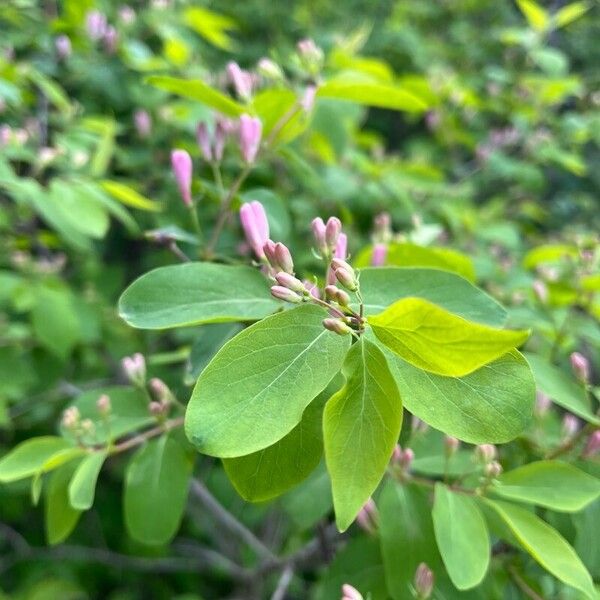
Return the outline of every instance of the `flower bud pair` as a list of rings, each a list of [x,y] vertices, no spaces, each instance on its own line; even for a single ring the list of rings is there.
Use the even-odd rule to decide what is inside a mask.
[[[228,134],[232,132],[234,128],[233,123],[228,119],[219,116],[216,121],[213,134],[210,133],[208,125],[205,121],[198,124],[196,132],[196,136],[197,142],[203,157],[209,163],[222,161],[225,144]]]
[[[263,246],[263,252],[274,271],[279,272],[283,271],[284,272],[293,275],[294,269],[293,259],[289,250],[283,243],[279,242],[276,243],[269,239]]]
[[[324,290],[327,299],[334,301],[341,306],[345,307],[350,305],[350,298],[348,294],[343,290],[334,285],[327,285]]]
[[[123,358],[121,363],[123,371],[130,383],[140,387],[144,386],[146,381],[146,365],[144,357],[141,353],[136,353],[130,357]]]
[[[322,218],[318,217],[312,220],[312,229],[318,251],[325,256],[329,256],[334,250],[338,242],[342,229],[342,222],[336,217],[330,217],[325,225]]]
[[[262,132],[262,124],[261,119],[244,114],[240,117],[239,124],[239,141],[242,157],[247,164],[252,164],[255,160],[260,147]]]
[[[335,318],[325,318],[322,322],[324,328],[335,333],[339,335],[346,335],[352,333],[353,329],[341,319]]]
[[[356,291],[358,288],[358,281],[352,267],[344,260],[335,257],[331,262],[331,267],[336,278],[340,284],[350,291]]]
[[[497,450],[495,445],[491,444],[482,444],[477,446],[475,451],[477,456],[482,463],[487,464],[496,459],[497,454]]]
[[[404,449],[398,444],[396,444],[393,450],[391,459],[391,463],[399,467],[404,471],[409,471],[411,466],[414,459],[414,452],[411,448]]]

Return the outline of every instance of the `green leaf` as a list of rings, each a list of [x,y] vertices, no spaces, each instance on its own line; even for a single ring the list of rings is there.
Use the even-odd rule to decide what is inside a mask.
[[[107,456],[106,452],[99,451],[91,454],[82,460],[78,465],[69,484],[68,490],[70,506],[78,510],[88,510],[93,504],[97,479],[103,464]]]
[[[45,496],[45,523],[46,537],[49,544],[54,545],[62,542],[68,537],[75,527],[79,519],[81,512],[70,506],[68,492],[69,482],[77,466],[77,462],[71,462],[54,471],[50,477]]]
[[[578,19],[586,13],[592,6],[586,2],[574,2],[561,8],[553,15],[553,19],[557,27],[563,27]]]
[[[71,444],[63,438],[54,436],[46,436],[29,439],[19,444],[0,460],[0,482],[7,483],[27,478],[34,475],[41,470],[45,463],[54,456],[62,451],[72,448]]]
[[[435,488],[435,497],[432,515],[436,540],[444,563],[452,581],[459,590],[464,590],[477,586],[484,578],[488,568],[490,559],[490,540],[486,523],[477,505],[472,498],[462,493],[452,491],[442,483],[436,483]]]
[[[275,311],[281,304],[272,298],[267,280],[258,270],[245,266],[233,266],[210,263],[188,263],[158,268],[140,277],[127,288],[119,300],[119,312],[122,318],[133,327],[145,329],[160,329],[228,321],[251,321],[260,319]]]
[[[185,425],[187,436],[200,452],[226,458],[242,456],[261,450],[275,443],[292,430],[300,421],[305,408],[328,384],[341,367],[350,343],[349,336],[340,336],[324,329],[322,323],[326,311],[313,305],[305,305],[271,316],[249,327],[224,345],[200,376],[187,408]]]
[[[227,116],[236,117],[248,111],[245,107],[200,80],[187,80],[166,76],[161,76],[157,75],[148,77],[145,82],[160,89],[188,99],[195,100]]]
[[[463,376],[496,359],[524,342],[530,333],[526,331],[512,331],[497,329],[471,322],[423,299],[415,298],[405,298],[396,302],[379,315],[369,317],[368,321],[380,341],[406,361],[417,367],[437,374],[451,376]]]
[[[577,512],[581,510],[600,496],[600,480],[564,462],[548,460],[530,463],[501,475],[490,489],[496,494],[509,499],[547,507],[558,511],[571,512]]]
[[[323,452],[322,429],[322,416],[324,403],[335,389],[331,383],[319,396],[308,405],[299,424],[280,440],[271,446],[246,456],[224,459],[223,462],[226,473],[239,494],[247,501],[258,502],[269,500],[280,495],[304,480],[319,464]]]
[[[389,462],[392,451],[399,435],[402,421],[402,402],[395,382],[389,370],[385,357],[376,345],[362,338],[349,351],[343,367],[346,382],[343,388],[331,397],[325,408],[323,419],[324,442],[327,467],[331,478],[337,527],[341,531],[347,530],[360,510],[379,484]]]
[[[180,444],[166,435],[147,443],[138,450],[132,458],[127,468],[125,479],[124,502],[125,523],[131,537],[145,544],[165,544],[175,535],[179,527],[187,499],[189,482],[193,464]]]
[[[518,7],[526,18],[530,26],[537,31],[543,31],[548,26],[550,18],[547,12],[538,4],[532,0],[516,0]]]
[[[412,112],[420,112],[428,109],[428,104],[421,98],[397,85],[379,83],[350,79],[346,80],[340,79],[334,79],[325,83],[318,88],[317,97],[322,98],[329,98],[348,101],[369,106]]]
[[[579,590],[592,600],[597,598],[592,579],[574,550],[558,532],[534,514],[525,509],[505,502],[493,501],[484,499],[485,503],[493,509],[508,527],[523,548],[543,567],[562,582]]]
[[[472,260],[467,256],[457,251],[445,248],[426,247],[408,243],[392,243],[387,246],[386,265],[404,267],[430,267],[455,273],[472,282],[475,278],[475,270]],[[365,267],[371,264],[373,248],[370,246],[361,252],[353,264],[358,267]]]
[[[234,42],[226,32],[230,30],[238,29],[235,21],[229,17],[200,7],[189,7],[184,12],[184,22],[193,29],[207,41],[213,45],[221,49],[230,51],[234,49]]]
[[[413,597],[412,587],[415,572],[419,563],[424,562],[437,574],[443,567],[435,541],[428,490],[409,484],[401,484],[390,478],[386,483],[378,500],[379,520],[379,532],[387,586],[390,594],[396,600],[403,600]]]
[[[410,268],[381,267],[361,269],[360,273],[361,291],[363,296],[366,316],[379,313],[398,300],[405,297],[420,297],[468,320],[499,327],[505,323],[507,314],[503,307],[484,292],[461,277],[445,271],[431,268]]]
[[[108,180],[101,181],[101,187],[114,198],[123,204],[130,207],[146,211],[155,212],[159,212],[163,210],[161,205],[148,199],[132,188],[122,183]]]
[[[578,250],[576,246],[564,244],[554,244],[550,245],[542,245],[534,248],[528,252],[523,259],[523,268],[532,269],[541,264],[558,262],[570,258],[576,258],[578,255]]]
[[[519,352],[513,351],[463,377],[447,377],[433,374],[414,367],[383,346],[390,369],[398,385],[405,408],[422,420],[447,434],[472,444],[491,443],[505,443],[517,437],[527,426],[532,418],[535,399],[535,383],[527,363]]]
[[[148,400],[143,391],[132,387],[124,386],[111,386],[87,391],[77,397],[73,405],[79,410],[82,419],[90,419],[94,424],[94,442],[102,444],[155,423],[155,419],[150,413],[148,407]],[[111,401],[111,411],[107,419],[102,417],[98,411],[97,404],[99,397],[104,394],[108,395]],[[60,433],[65,437],[75,442],[74,435],[63,428]]]
[[[555,403],[595,425],[600,425],[600,418],[593,413],[588,402],[584,386],[571,376],[566,374],[560,369],[556,367],[540,356],[530,353],[525,353],[525,357],[532,369],[536,382],[537,388],[550,397]]]

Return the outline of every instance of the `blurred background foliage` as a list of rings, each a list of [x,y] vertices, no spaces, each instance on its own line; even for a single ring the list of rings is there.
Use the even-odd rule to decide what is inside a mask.
[[[353,256],[369,244],[374,216],[389,211],[398,237],[422,246],[449,246],[470,256],[479,283],[510,308],[511,324],[535,329],[529,349],[550,354],[557,365],[566,367],[570,351],[581,350],[599,366],[598,233],[600,229],[600,22],[597,3],[476,0],[405,1],[197,1],[5,0],[0,5],[0,442],[4,448],[54,429],[64,409],[83,392],[123,381],[119,360],[137,350],[147,355],[150,370],[186,400],[196,374],[223,339],[201,346],[197,327],[161,335],[130,330],[116,315],[117,297],[129,282],[152,267],[174,262],[171,254],[154,231],[175,226],[181,247],[194,254],[194,244],[169,166],[170,148],[186,147],[196,159],[195,193],[201,195],[200,222],[211,223],[219,209],[211,169],[201,159],[193,137],[197,122],[212,119],[211,111],[199,103],[173,96],[146,83],[148,75],[163,74],[202,79],[225,89],[224,67],[230,59],[251,70],[266,55],[302,81],[294,53],[297,40],[311,36],[325,51],[325,72],[407,89],[425,103],[428,110],[399,112],[327,99],[320,100],[304,131],[253,172],[237,200],[260,199],[267,207],[276,238],[287,240],[307,273],[315,263],[304,244],[314,215],[339,214],[348,232]],[[203,598],[246,597],[219,570],[157,573],[143,561],[120,562],[102,548],[152,558],[169,555],[169,548],[144,547],[128,538],[122,521],[121,493],[124,459],[117,456],[103,474],[94,509],[84,515],[70,542],[99,550],[95,559],[44,549],[43,511],[30,505],[28,487],[0,485],[0,586],[8,598]],[[272,505],[249,505],[237,497],[219,466],[207,460],[200,465],[211,489],[235,515],[277,545],[294,548],[331,508],[320,470],[301,487]],[[306,589],[292,589],[292,597],[336,598],[345,573],[378,560],[370,539],[358,536],[329,568],[311,571]],[[595,577],[600,576],[599,542],[586,539],[586,518],[597,528],[598,502],[593,512],[577,520],[552,523],[583,553],[586,565]],[[519,587],[496,565],[487,592],[460,594],[475,598],[520,598]],[[176,543],[184,550],[187,538],[210,539],[211,520],[190,507]],[[527,565],[523,566],[544,598],[575,598]],[[113,33],[96,40],[88,22],[91,10],[105,14]],[[218,252],[235,255],[242,238],[233,224],[224,234]],[[230,140],[222,169],[227,182],[235,176],[239,160],[235,142]],[[506,452],[513,464],[527,460],[526,445],[517,443]],[[561,434],[558,416],[546,424],[548,445]],[[232,541],[225,536],[216,543],[231,551]],[[543,280],[545,292],[535,295],[535,280]]]

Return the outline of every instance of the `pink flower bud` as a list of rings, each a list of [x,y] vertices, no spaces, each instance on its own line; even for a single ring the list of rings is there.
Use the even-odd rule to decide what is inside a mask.
[[[341,233],[338,238],[334,251],[334,258],[345,260],[347,256],[347,237],[345,233]]]
[[[498,461],[494,460],[486,464],[484,468],[484,472],[487,477],[491,479],[498,477],[502,472],[502,467]]]
[[[257,67],[257,72],[264,77],[268,79],[279,80],[283,78],[283,72],[280,67],[272,60],[268,58],[264,57],[259,60]]]
[[[303,282],[309,294],[313,297],[318,299],[320,298],[320,294],[318,286],[312,281],[305,279]]]
[[[364,600],[363,597],[358,590],[349,584],[346,583],[342,585],[342,596],[341,600]]]
[[[460,441],[456,438],[452,436],[445,436],[444,441],[445,447],[445,451],[447,456],[451,456],[455,454],[458,450],[460,445]]]
[[[411,448],[404,449],[398,444],[396,444],[392,452],[391,463],[399,467],[404,471],[409,471],[411,466],[414,459],[414,452]]]
[[[203,156],[206,161],[210,163],[213,160],[211,142],[211,137],[208,128],[207,124],[204,122],[200,122],[197,127],[196,134],[197,142]]]
[[[544,304],[548,301],[548,289],[546,285],[543,281],[539,280],[535,280],[532,285],[533,291],[539,301]]]
[[[271,287],[271,293],[274,298],[287,302],[294,303],[301,303],[303,300],[303,298],[295,292],[286,287],[279,285],[275,285]]]
[[[105,36],[107,29],[107,20],[105,15],[97,10],[94,10],[87,13],[86,18],[86,30],[89,37],[92,41],[97,41],[101,39]]]
[[[149,387],[155,401],[159,402],[163,405],[167,405],[171,403],[173,399],[173,396],[171,391],[164,381],[158,378],[152,378],[149,382]]]
[[[301,99],[300,104],[305,112],[309,113],[313,109],[316,97],[317,91],[317,87],[314,85],[309,85],[305,90]]]
[[[226,67],[228,77],[235,90],[236,94],[242,99],[247,100],[251,97],[252,91],[252,85],[253,81],[250,73],[240,68],[238,64],[232,61]]]
[[[325,239],[326,239],[327,246],[333,250],[336,246],[340,235],[342,230],[342,224],[340,220],[336,217],[330,217],[327,222],[326,225]]]
[[[214,137],[213,150],[214,159],[219,162],[222,160],[226,140],[229,134],[233,132],[234,128],[232,121],[224,117],[219,116],[216,121]]]
[[[269,240],[269,226],[267,216],[263,206],[259,201],[253,201],[248,203],[243,204],[240,210],[240,220],[247,241],[252,248],[257,258],[261,260],[265,257],[264,246]]]
[[[339,283],[347,289],[351,291],[356,291],[358,288],[357,281],[351,272],[343,268],[339,268],[334,271],[335,276]]]
[[[134,114],[134,124],[137,132],[140,138],[146,138],[150,135],[152,128],[152,120],[149,114],[146,110],[142,109],[137,109]]]
[[[148,409],[150,413],[154,416],[162,416],[165,410],[165,405],[159,402],[155,401],[151,401],[148,406]]]
[[[350,303],[350,298],[348,294],[334,285],[327,285],[325,288],[325,294],[327,298],[336,302],[341,306],[348,306]]]
[[[305,39],[298,42],[297,47],[298,53],[305,68],[314,73],[320,68],[323,61],[323,51],[315,43],[312,39]]]
[[[292,275],[288,273],[284,272],[280,272],[275,275],[275,278],[279,285],[280,285],[298,293],[302,293],[303,295],[307,291],[303,282],[298,279]]]
[[[536,392],[536,398],[535,411],[538,416],[542,416],[546,414],[551,406],[552,402],[549,396],[538,390]]]
[[[382,243],[378,243],[374,245],[373,250],[371,261],[371,265],[376,267],[379,266],[383,266],[385,263],[387,255],[387,245]]]
[[[71,40],[68,36],[63,34],[58,36],[55,40],[55,48],[59,59],[64,60],[68,58],[71,54],[72,50]]]
[[[488,463],[495,459],[497,455],[497,450],[495,445],[491,444],[481,444],[476,447],[476,453],[479,459],[484,463]]]
[[[326,233],[326,226],[322,218],[318,217],[312,220],[311,226],[317,249],[322,253],[325,253],[327,250]]]
[[[253,163],[257,155],[259,150],[262,132],[262,124],[260,119],[245,114],[240,117],[239,124],[239,140],[241,153],[245,162],[249,164]]]
[[[81,416],[78,408],[74,406],[68,408],[63,412],[62,419],[62,426],[66,429],[74,429],[79,425]]]
[[[12,129],[8,124],[3,124],[0,128],[0,147],[7,145],[11,141],[12,137]]]
[[[582,453],[582,457],[587,459],[591,458],[600,452],[600,430],[595,430],[588,438],[585,447]]]
[[[572,414],[566,413],[563,418],[562,423],[562,430],[564,438],[567,440],[571,439],[578,432],[579,428],[579,422],[577,418]]]
[[[136,19],[136,14],[134,10],[129,6],[125,5],[119,9],[119,18],[125,25],[129,25],[133,23]]]
[[[110,398],[107,394],[103,394],[97,399],[96,406],[98,411],[100,415],[105,416],[109,414],[111,410],[111,402]]]
[[[420,563],[416,570],[414,578],[414,586],[419,600],[426,600],[430,597],[433,590],[434,582],[434,575],[433,573],[426,563]]]
[[[263,252],[272,268],[276,271],[280,271],[279,264],[278,266],[275,250],[277,245],[272,240],[268,239],[263,246]]]
[[[376,532],[378,524],[378,512],[375,503],[370,497],[359,512],[356,518],[356,522],[362,529],[368,533],[373,534]]]
[[[192,206],[191,188],[192,178],[192,159],[186,150],[177,149],[172,151],[171,156],[172,169],[184,204],[189,207]]]
[[[570,355],[570,358],[572,369],[577,378],[583,383],[587,383],[589,381],[590,371],[590,367],[588,359],[579,352],[575,352]]]
[[[123,358],[122,364],[123,371],[129,381],[135,385],[141,386],[145,385],[146,377],[146,366],[144,357],[141,353],[137,353],[132,356]]]
[[[275,256],[277,263],[285,273],[293,274],[294,270],[294,266],[292,257],[290,251],[283,243],[279,242],[275,244]]]
[[[109,54],[113,54],[116,50],[118,42],[118,33],[114,26],[110,25],[106,29],[106,31],[103,37],[103,42],[105,49]]]
[[[346,335],[351,333],[352,329],[345,323],[341,320],[337,318],[325,318],[322,323],[324,328],[335,333],[339,335]]]

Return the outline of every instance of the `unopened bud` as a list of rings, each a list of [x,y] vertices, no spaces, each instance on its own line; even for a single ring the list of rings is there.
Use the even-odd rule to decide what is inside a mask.
[[[327,285],[325,288],[326,299],[327,298],[336,302],[341,306],[348,306],[350,303],[350,298],[348,294],[343,290],[334,285]]]
[[[305,112],[308,113],[313,109],[316,97],[317,91],[317,86],[313,85],[309,85],[305,90],[301,99],[300,104]]]
[[[539,280],[535,280],[532,285],[533,291],[539,301],[544,305],[548,300],[548,289],[546,285],[543,281]]]
[[[262,204],[256,200],[242,205],[240,209],[240,220],[247,242],[252,248],[257,258],[262,260],[265,256],[265,246],[269,241],[269,225],[266,213]]]
[[[88,418],[89,419],[84,419],[81,421],[81,425],[80,425],[82,433],[86,434],[90,434],[94,432],[95,428],[95,426],[92,420]]]
[[[171,403],[173,399],[173,396],[171,391],[164,381],[158,378],[152,378],[149,383],[149,387],[152,394],[154,400],[164,405],[167,405]]]
[[[350,327],[340,319],[332,318],[325,318],[322,323],[325,329],[336,333],[339,335],[345,335],[349,334],[354,330]]]
[[[323,51],[315,43],[312,39],[304,39],[297,43],[297,49],[303,65],[309,72],[314,74],[320,70],[323,60]]]
[[[292,303],[300,303],[304,300],[300,295],[288,288],[280,285],[275,285],[271,287],[271,293],[274,298],[284,301]]]
[[[171,156],[172,169],[184,204],[188,207],[192,205],[191,189],[192,177],[192,160],[188,152],[184,150],[177,149],[172,151]]]
[[[164,413],[165,405],[164,405],[159,402],[153,401],[149,403],[148,408],[149,412],[154,416],[160,416]]]
[[[237,95],[244,100],[248,100],[252,94],[252,86],[253,82],[251,73],[240,68],[238,64],[232,61],[227,66],[227,74],[234,88]]]
[[[590,373],[590,367],[588,359],[579,352],[575,352],[570,355],[570,358],[572,369],[577,378],[583,383],[587,383],[589,381]]]
[[[349,271],[344,268],[333,269],[337,281],[347,289],[351,291],[356,291],[358,288],[358,283],[354,275],[353,271]]]
[[[387,245],[382,243],[378,243],[374,245],[373,250],[371,261],[371,265],[376,267],[378,266],[382,266],[385,264],[387,256]]]
[[[275,256],[277,263],[285,273],[293,274],[294,266],[292,257],[290,251],[283,243],[279,242],[275,244]]]
[[[211,137],[208,129],[208,125],[204,122],[200,122],[197,127],[196,132],[196,136],[197,142],[204,159],[210,163],[213,159],[211,141]]]
[[[336,217],[330,217],[326,224],[325,239],[328,246],[332,251],[337,244],[340,235],[342,230],[342,224],[340,220]]]
[[[460,441],[456,438],[452,436],[445,436],[444,441],[446,457],[447,456],[449,457],[454,455],[458,450],[460,445]]]
[[[149,113],[145,109],[140,109],[135,111],[134,116],[134,125],[137,132],[140,138],[147,138],[151,134],[152,126],[152,120]]]
[[[55,40],[55,47],[58,57],[62,60],[66,60],[70,56],[72,51],[72,47],[70,38],[66,35],[63,34],[58,36]]]
[[[393,450],[391,460],[392,464],[399,466],[403,471],[409,471],[414,459],[414,452],[411,448],[404,449],[398,444],[396,444]]]
[[[342,585],[342,595],[341,600],[364,600],[363,596],[360,593],[356,588],[349,584],[346,583]]]
[[[136,353],[130,357],[125,357],[122,361],[122,368],[128,380],[133,384],[141,387],[141,386],[145,385],[146,379],[146,365],[144,357],[141,353]]]
[[[498,477],[502,472],[502,466],[498,461],[494,460],[485,465],[484,472],[487,477],[491,479]]]
[[[552,402],[549,396],[537,389],[536,393],[535,412],[537,416],[544,416],[548,411],[552,403]]]
[[[311,296],[315,298],[320,298],[320,294],[318,286],[312,281],[305,279],[303,282],[305,286],[305,287]]]
[[[112,54],[116,51],[118,42],[118,33],[115,27],[111,25],[108,25],[102,41],[105,49],[107,53]]]
[[[262,131],[262,123],[260,119],[244,114],[240,117],[239,124],[239,135],[240,151],[245,162],[249,164],[253,163],[258,153],[260,146]]]
[[[578,431],[580,426],[579,421],[573,414],[568,413],[564,415],[562,422],[562,429],[563,437],[568,440],[575,436]]]
[[[101,416],[105,416],[109,414],[111,410],[111,402],[110,397],[106,394],[102,394],[98,399],[96,403],[96,407],[98,411]]]
[[[375,503],[370,497],[359,512],[356,518],[356,522],[362,529],[368,533],[373,534],[376,532],[378,524],[378,512]]]
[[[78,408],[74,406],[68,408],[63,412],[62,419],[62,426],[66,429],[74,429],[79,425],[80,421],[80,412]]]
[[[303,294],[307,292],[305,284],[294,276],[288,273],[284,272],[280,272],[275,275],[275,278],[279,285],[287,288],[295,292],[301,293]]]
[[[481,444],[476,447],[476,454],[479,459],[485,464],[489,463],[495,459],[497,455],[497,450],[495,445],[491,444]]]
[[[108,24],[106,16],[102,13],[96,10],[94,10],[87,13],[86,18],[86,30],[89,37],[92,41],[97,41],[103,38],[106,33]]]
[[[327,249],[326,234],[326,225],[321,217],[318,217],[313,220],[311,224],[314,237],[316,244],[317,249],[322,253],[326,253],[328,248]]]
[[[587,459],[591,458],[600,452],[600,430],[595,430],[588,438],[586,444],[582,453],[582,457]]]
[[[434,575],[433,573],[426,563],[420,563],[416,570],[414,578],[414,585],[418,600],[426,600],[430,597],[433,590],[434,582]]]
[[[257,65],[257,72],[264,77],[268,79],[277,80],[283,79],[284,75],[282,70],[280,66],[272,60],[268,58],[261,58]]]

